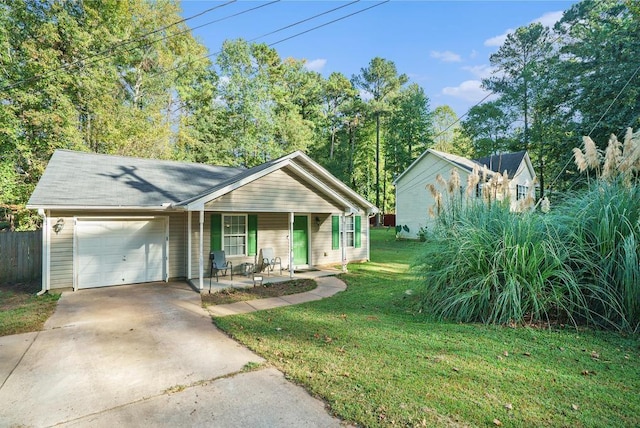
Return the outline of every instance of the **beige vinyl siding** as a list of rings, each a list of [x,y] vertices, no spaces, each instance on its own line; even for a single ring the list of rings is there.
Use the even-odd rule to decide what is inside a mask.
[[[315,214],[311,214],[311,257],[313,265],[318,266],[341,266],[342,262],[342,248],[332,249],[332,224],[331,215]],[[368,244],[367,237],[368,219],[367,215],[362,212],[357,215],[361,216],[361,248],[347,247],[346,252],[346,257],[348,262],[357,262],[367,260],[367,248]],[[320,225],[316,226],[315,219],[316,215],[320,220]],[[332,214],[341,216],[341,212]]]
[[[460,176],[460,182],[462,186],[466,186],[468,174],[466,170],[459,168],[437,156],[429,153],[416,165],[405,174],[396,184],[396,225],[409,227],[409,232],[402,231],[401,235],[408,238],[418,239],[418,231],[423,227],[432,227],[435,220],[428,215],[429,207],[434,206],[434,198],[426,187],[430,182],[445,195],[446,191],[437,184],[436,177],[439,173],[446,181],[450,178],[452,169],[456,168]]]
[[[186,278],[187,256],[186,252],[187,246],[187,215],[184,211],[177,213],[172,213],[169,217],[169,246],[168,250],[169,264],[169,268],[168,272],[169,278]]]
[[[72,216],[60,215],[51,213],[51,221],[53,225],[59,219],[64,219],[64,227],[57,235],[52,229],[50,233],[50,289],[69,288],[73,287],[73,249],[74,219]]]
[[[287,212],[297,212],[302,209],[306,212],[331,212],[341,211],[346,208],[331,200],[324,194],[319,192],[290,172],[282,169],[267,175],[206,204],[205,208],[223,212],[268,212],[272,211]]]

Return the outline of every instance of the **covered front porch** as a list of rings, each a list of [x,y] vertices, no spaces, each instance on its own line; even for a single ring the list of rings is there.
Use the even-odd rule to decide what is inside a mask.
[[[192,285],[202,293],[214,293],[223,290],[235,288],[235,289],[250,288],[263,285],[267,286],[271,284],[289,281],[293,279],[314,279],[335,276],[343,272],[338,268],[325,267],[321,269],[308,269],[297,271],[294,270],[293,275],[288,271],[283,270],[282,276],[277,270],[268,274],[265,272],[250,274],[234,274],[232,280],[230,274],[223,276],[219,276],[217,281],[215,277],[206,277],[204,280],[204,287],[200,289],[192,281]]]

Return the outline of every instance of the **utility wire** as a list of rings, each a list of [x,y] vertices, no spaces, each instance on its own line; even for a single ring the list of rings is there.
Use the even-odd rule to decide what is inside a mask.
[[[269,44],[270,47],[317,29],[358,14],[381,5],[390,1],[391,0],[385,0],[374,5],[336,19],[296,34]],[[292,27],[326,14],[350,5],[359,1],[358,0],[336,8],[324,12],[273,31],[251,39],[250,41],[255,41],[259,39]],[[174,67],[152,74],[152,76],[156,76],[168,73],[174,71],[183,67],[191,65],[199,61],[218,55],[223,51],[220,50],[213,53],[209,54],[203,56],[178,65]]]
[[[590,138],[594,131],[617,100],[631,82],[640,71],[640,65],[639,65],[612,101],[596,123],[592,128],[588,135]],[[571,162],[574,156],[570,156],[567,162],[561,171],[564,171],[568,166]],[[552,187],[558,179],[563,172],[560,172],[552,182],[549,187]]]
[[[220,8],[224,7],[237,1],[238,0],[231,0],[223,4],[212,7],[196,14],[179,20],[160,28],[151,31],[140,36],[122,41],[104,50],[76,60],[63,66],[61,66],[47,72],[35,75],[6,86],[1,91],[12,89],[23,84],[42,79],[60,71],[69,69],[75,66],[83,64],[87,61],[99,57],[96,61],[91,61],[90,64],[114,55],[113,51],[127,45],[143,40],[152,35],[193,19]]]
[[[311,17],[296,22],[286,26],[267,33],[261,35],[249,40],[250,43],[257,40],[282,31],[286,29],[291,28],[298,25],[309,21],[321,16],[331,13],[335,11],[359,2],[361,0],[356,0],[351,2],[335,8],[329,10],[315,15]]]
[[[268,45],[273,46],[275,45],[291,39],[310,32],[315,30],[345,19],[382,5],[389,2],[391,0],[385,0],[368,7],[352,13],[325,23],[304,31],[283,39],[276,41]]]

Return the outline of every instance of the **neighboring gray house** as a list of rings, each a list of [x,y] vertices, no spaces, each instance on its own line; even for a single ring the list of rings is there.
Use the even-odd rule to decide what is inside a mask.
[[[290,271],[308,267],[369,260],[369,217],[377,212],[377,208],[346,186],[313,160],[299,151],[249,169],[56,150],[26,207],[38,210],[43,219],[43,290],[71,287],[75,289],[185,278],[203,290],[203,278],[209,275],[209,252],[223,249],[237,272],[255,262],[261,248],[271,247]]]
[[[400,175],[393,181],[396,188],[396,225],[407,226],[410,232],[402,231],[401,235],[408,238],[418,238],[418,234],[421,228],[427,228],[433,225],[434,219],[428,215],[429,207],[434,205],[434,198],[426,188],[429,183],[436,185],[436,177],[439,173],[444,179],[448,179],[453,168],[458,172],[462,186],[466,186],[468,176],[472,173],[474,168],[484,170],[487,177],[493,174],[501,174],[507,172],[509,179],[509,196],[512,211],[518,210],[520,202],[529,197],[535,197],[535,172],[527,152],[523,151],[512,153],[500,154],[473,160],[432,149],[428,149],[419,157]],[[478,189],[479,194],[483,186],[481,183]]]

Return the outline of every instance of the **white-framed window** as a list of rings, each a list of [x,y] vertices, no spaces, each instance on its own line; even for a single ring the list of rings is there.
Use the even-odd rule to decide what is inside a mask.
[[[224,214],[222,217],[222,222],[223,248],[227,256],[243,256],[247,254],[247,215],[236,215]]]
[[[518,184],[517,186],[516,184],[516,200],[526,199],[528,192],[528,186]]]
[[[344,230],[341,232],[346,233],[346,242],[345,247],[354,247],[355,243],[354,237],[355,233],[354,216],[349,216],[344,218]],[[343,242],[342,239],[342,234],[341,237],[341,242]]]

